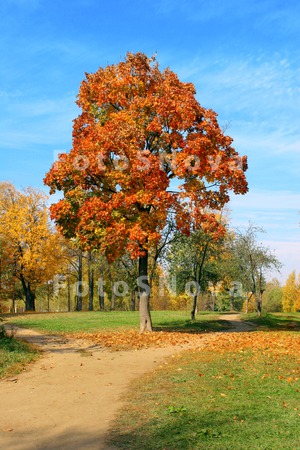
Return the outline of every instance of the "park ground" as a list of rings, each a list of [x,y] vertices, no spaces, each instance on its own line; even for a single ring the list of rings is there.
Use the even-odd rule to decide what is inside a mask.
[[[168,324],[165,316],[160,315],[155,333],[141,336],[132,327],[132,322],[119,328],[107,322],[102,330],[94,330],[94,315],[86,315],[86,321],[78,313],[75,320],[65,315],[63,320],[49,320],[49,316],[22,316],[13,319],[17,326],[9,319],[5,325],[8,332],[42,352],[39,358],[17,374],[10,373],[3,376],[0,382],[1,413],[0,426],[0,447],[8,450],[63,449],[112,449],[116,448],[139,449],[193,449],[212,448],[259,449],[272,448],[300,449],[299,426],[300,422],[299,315],[281,316],[270,316],[259,321],[253,317],[243,321],[239,315],[206,316],[193,326],[176,314]],[[69,326],[61,325],[70,319]],[[118,324],[121,316],[115,316]]]

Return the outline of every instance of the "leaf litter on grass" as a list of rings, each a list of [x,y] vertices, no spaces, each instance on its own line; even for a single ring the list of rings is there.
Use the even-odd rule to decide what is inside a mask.
[[[204,448],[248,448],[297,448],[295,444],[300,415],[299,406],[299,386],[300,372],[299,363],[300,337],[299,333],[283,332],[261,332],[212,333],[208,335],[206,340],[202,334],[202,345],[198,345],[186,352],[180,353],[180,365],[177,357],[148,376],[146,381],[141,379],[135,392],[131,391],[126,408],[126,415],[120,414],[114,433],[113,442],[120,444],[127,442],[122,448],[140,449],[141,439],[157,442],[160,449],[167,448],[189,449]],[[143,411],[147,411],[147,415],[143,417]],[[288,446],[284,447],[286,441]]]
[[[78,333],[72,334],[72,337],[76,338],[89,340],[115,351],[122,350],[137,350],[156,347],[160,348],[170,346],[200,345],[203,337],[208,335],[207,333],[199,334],[194,334],[178,332],[165,332],[161,331],[157,332],[147,333],[140,334],[137,330],[126,330],[122,331],[104,332],[104,331],[93,333]]]

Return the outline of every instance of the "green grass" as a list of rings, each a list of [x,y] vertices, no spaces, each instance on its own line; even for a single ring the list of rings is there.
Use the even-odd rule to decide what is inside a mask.
[[[39,352],[25,343],[11,337],[7,337],[3,332],[0,332],[0,378],[11,376],[19,373],[23,370],[25,366],[31,362],[36,360],[39,356]]]
[[[113,426],[111,443],[121,449],[139,450],[142,444],[143,450],[218,449],[252,449],[300,449],[299,429],[300,423],[300,387],[299,352],[299,338],[293,332],[293,338],[298,339],[297,350],[291,354],[282,349],[288,334],[284,332],[276,337],[278,344],[276,349],[269,348],[273,338],[272,332],[268,336],[268,344],[264,344],[265,333],[251,333],[255,339],[261,339],[261,345],[252,347],[248,345],[234,345],[230,350],[231,342],[228,334],[228,347],[223,351],[213,348],[206,350],[186,352],[174,357],[160,369],[136,381],[127,398],[127,403]],[[220,337],[220,346],[222,350],[222,341]],[[285,344],[290,347],[290,341]]]
[[[56,333],[95,332],[103,330],[119,330],[139,328],[139,312],[121,311],[113,311],[109,312],[88,312],[25,314],[21,315],[12,315],[5,319],[19,326],[38,329],[45,332]],[[191,332],[218,331],[229,328],[228,322],[222,320],[218,320],[219,313],[199,313],[196,321],[192,323],[189,319],[189,313],[180,311],[154,311],[151,313],[153,322],[154,329],[158,331],[164,330],[166,331]]]
[[[242,318],[255,324],[258,330],[275,330],[296,331],[300,331],[300,313],[270,313],[264,314],[258,318],[256,313],[251,313],[246,315],[244,314]]]

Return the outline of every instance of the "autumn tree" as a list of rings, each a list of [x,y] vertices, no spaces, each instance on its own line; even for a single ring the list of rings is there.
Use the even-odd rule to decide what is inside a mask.
[[[14,267],[14,263],[11,257],[9,250],[9,246],[6,240],[2,239],[0,242],[0,312],[2,309],[4,304],[10,297],[13,302],[13,310],[15,305],[14,304],[16,296],[15,295],[15,286],[13,272]]]
[[[291,312],[295,311],[295,301],[297,298],[297,291],[296,274],[294,270],[288,277],[286,282],[284,286],[283,287],[283,293],[282,297],[283,311],[286,312]]]
[[[213,232],[216,238],[224,231],[215,217],[215,211],[221,209],[229,200],[229,190],[242,195],[248,191],[244,172],[247,166],[246,157],[241,157],[232,146],[232,139],[224,134],[218,123],[216,113],[201,106],[196,98],[193,84],[180,81],[175,73],[168,69],[160,70],[155,58],[141,53],[128,53],[125,60],[117,64],[110,65],[86,76],[80,87],[77,103],[82,113],[74,120],[72,149],[68,154],[62,154],[45,177],[45,183],[50,186],[51,192],[63,191],[63,198],[51,207],[51,214],[62,234],[68,238],[76,237],[84,249],[100,249],[111,262],[127,251],[133,259],[138,259],[139,268],[140,330],[152,330],[149,304],[148,260],[149,250],[159,242],[170,210],[175,215],[177,228],[188,235],[192,228]],[[175,192],[169,184],[174,178],[179,185]]]
[[[299,312],[300,310],[300,273],[299,273],[297,278],[296,289],[296,294],[294,306],[296,312]]]
[[[0,238],[1,242],[5,242],[6,252],[10,260],[10,265],[13,276],[21,283],[25,300],[25,310],[35,310],[35,294],[36,288],[52,278],[55,274],[61,270],[63,246],[61,244],[61,237],[51,227],[49,220],[45,194],[36,189],[28,188],[22,192],[17,190],[11,183],[0,183]]]
[[[242,283],[243,290],[245,291],[247,296],[246,301],[247,306],[253,296],[256,302],[258,315],[260,316],[262,311],[262,296],[266,287],[266,274],[271,270],[275,270],[279,271],[282,265],[275,255],[269,249],[258,242],[258,234],[265,231],[252,223],[244,230],[237,230],[233,242],[231,250],[232,252],[231,264],[227,266],[231,273],[232,279]]]

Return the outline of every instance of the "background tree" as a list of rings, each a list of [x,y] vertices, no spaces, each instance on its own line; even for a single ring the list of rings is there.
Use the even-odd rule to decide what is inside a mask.
[[[111,262],[128,251],[133,259],[139,259],[140,330],[152,330],[149,306],[148,253],[160,240],[169,212],[173,211],[178,229],[188,235],[192,228],[213,232],[216,238],[223,231],[213,212],[222,208],[229,200],[228,192],[232,190],[237,194],[247,193],[247,185],[244,173],[247,167],[246,157],[240,157],[232,145],[232,139],[224,134],[218,124],[216,113],[201,106],[195,96],[195,87],[190,83],[182,83],[171,69],[160,70],[154,56],[150,58],[141,53],[128,53],[125,61],[99,69],[95,74],[87,74],[81,85],[77,103],[83,112],[74,120],[73,137],[73,146],[69,154],[62,154],[46,176],[45,183],[50,186],[52,194],[58,190],[63,192],[64,198],[51,207],[51,213],[61,233],[68,238],[77,237],[83,248],[90,249],[99,248]],[[180,185],[176,193],[170,187],[171,179],[177,179]]]
[[[24,294],[26,310],[35,310],[35,292],[37,287],[43,284],[61,270],[63,258],[62,257],[64,251],[60,236],[50,226],[48,214],[48,209],[46,205],[46,196],[39,190],[28,188],[21,192],[17,190],[14,186],[8,183],[0,183],[0,238],[1,242],[5,242],[6,251],[10,259],[13,276],[20,281]]]
[[[265,291],[263,295],[264,309],[265,312],[282,312],[283,307],[282,300],[283,294],[283,290],[281,286],[279,281],[275,278],[274,277],[271,281],[266,283],[266,287]]]
[[[297,278],[296,289],[296,294],[294,307],[296,312],[299,312],[300,310],[300,273],[299,273]]]
[[[9,251],[9,246],[6,240],[2,239],[0,242],[0,311],[4,309],[4,303],[6,303],[8,299],[12,299],[12,309],[14,312],[15,308],[16,293],[15,289],[14,268],[14,262],[11,255]]]
[[[218,282],[221,278],[219,261],[222,259],[222,254],[224,250],[224,241],[225,237],[222,235],[216,240],[210,233],[199,230],[191,233],[190,236],[179,234],[171,245],[167,256],[170,276],[175,277],[179,295],[184,293],[187,285],[191,286],[190,293],[193,298],[191,316],[191,320],[195,320],[195,316],[197,308],[197,301],[200,292],[207,292],[211,294],[212,286]]]
[[[296,274],[294,270],[288,277],[286,282],[284,286],[283,287],[283,294],[282,298],[283,310],[285,312],[291,312],[295,311],[295,301],[297,297],[297,293]]]
[[[248,310],[248,303],[253,296],[256,302],[258,315],[261,315],[262,309],[262,295],[265,290],[266,284],[265,274],[270,270],[275,269],[279,271],[281,264],[268,248],[257,242],[257,235],[263,232],[262,229],[252,224],[251,223],[245,231],[237,231],[231,248],[232,254],[232,263],[230,267],[232,278],[242,283],[243,290],[246,292],[246,313]]]

